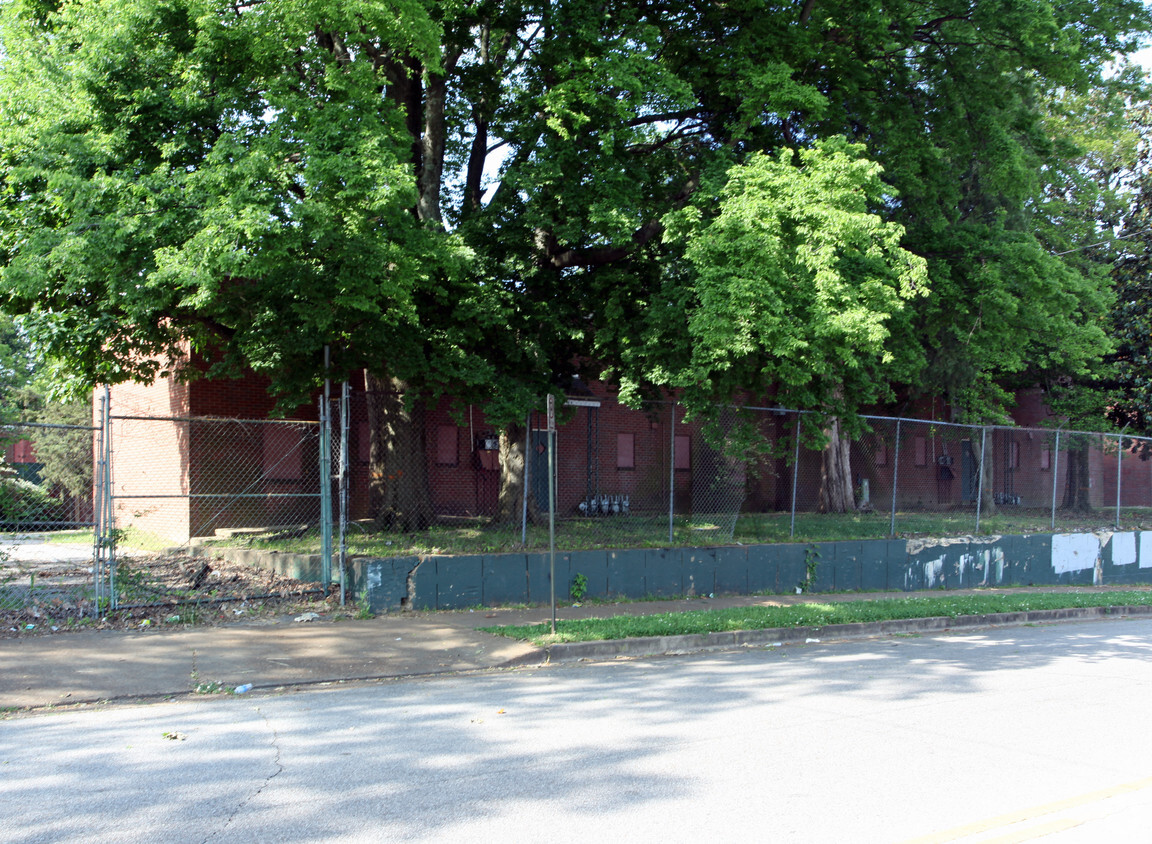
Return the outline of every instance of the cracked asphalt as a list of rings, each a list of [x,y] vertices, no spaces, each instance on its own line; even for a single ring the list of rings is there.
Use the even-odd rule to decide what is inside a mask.
[[[295,622],[292,616],[211,627],[81,631],[0,640],[0,713],[90,704],[159,700],[197,694],[197,690],[228,691],[250,683],[256,691],[375,679],[418,677],[495,670],[545,663],[551,654],[527,643],[479,632],[476,627],[541,622],[550,618],[549,607],[385,614],[372,619],[336,621],[322,617],[309,623]],[[730,607],[906,597],[911,593],[856,593],[833,595],[742,596],[558,607],[558,618],[654,613]],[[554,647],[551,660],[608,659],[644,654],[766,645],[779,635],[771,633],[709,643],[682,637]],[[853,637],[918,630],[914,622],[897,630],[867,629],[852,631]],[[940,621],[928,619],[921,625],[925,631],[942,629]],[[812,633],[799,631],[800,641]]]
[[[332,686],[302,694],[199,696],[145,705],[63,709],[0,721],[0,810],[5,844],[256,841],[440,842],[637,840],[658,842],[756,838],[802,842],[1027,841],[1080,842],[1145,840],[1152,820],[1151,733],[1142,729],[1152,677],[1152,619],[1115,618],[1090,623],[1029,626],[698,654],[687,658],[616,660]]]

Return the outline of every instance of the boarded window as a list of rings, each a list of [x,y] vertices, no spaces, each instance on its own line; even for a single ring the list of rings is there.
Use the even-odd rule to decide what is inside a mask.
[[[878,466],[886,466],[888,463],[888,448],[887,443],[883,440],[878,440],[876,444],[875,457],[877,467]]]
[[[1043,447],[1040,452],[1040,469],[1045,470],[1051,470],[1051,450],[1047,447]]]
[[[928,458],[927,439],[923,436],[916,436],[914,439],[914,444],[915,466],[926,466],[928,462]]]
[[[691,467],[690,453],[691,454],[690,436],[686,435],[676,435],[674,441],[675,456],[674,467],[677,470],[689,470]]]
[[[438,425],[436,433],[436,464],[443,466],[458,466],[458,430],[456,425]]]
[[[617,433],[617,462],[616,464],[618,469],[631,469],[635,468],[635,435],[632,433]]]
[[[269,480],[300,480],[302,476],[302,453],[306,430],[296,426],[280,424],[264,425],[262,444],[264,477]]]

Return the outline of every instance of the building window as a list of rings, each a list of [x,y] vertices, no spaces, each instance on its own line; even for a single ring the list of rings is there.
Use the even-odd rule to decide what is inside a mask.
[[[617,469],[635,469],[635,434],[631,433],[617,433]]]
[[[881,439],[877,441],[875,454],[876,466],[884,466],[888,465],[888,448],[887,443]]]
[[[442,466],[457,466],[459,461],[458,450],[458,430],[456,425],[438,425],[436,435],[436,464]]]
[[[1047,447],[1043,447],[1040,452],[1040,470],[1051,470],[1051,450]]]
[[[923,436],[916,436],[914,439],[914,445],[915,465],[921,467],[927,465],[928,461],[927,439]]]
[[[673,467],[677,470],[689,470],[691,467],[690,453],[691,455],[690,436],[686,435],[677,435],[674,439],[675,458]]]

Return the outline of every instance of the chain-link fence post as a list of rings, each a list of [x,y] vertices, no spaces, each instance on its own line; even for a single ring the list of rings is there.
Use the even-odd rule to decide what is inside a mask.
[[[104,489],[104,507],[105,519],[102,540],[105,547],[106,576],[108,588],[107,602],[109,609],[115,609],[119,603],[116,585],[116,568],[117,540],[115,524],[112,450],[113,425],[112,421],[110,388],[106,387],[106,404],[107,420],[103,442],[104,474],[105,478]]]
[[[669,459],[669,489],[668,512],[668,540],[670,544],[674,544],[674,510],[675,492],[676,438],[676,410],[677,402],[671,401],[669,435],[670,446]]]
[[[94,542],[93,589],[94,593],[93,614],[99,615],[101,602],[104,597],[104,580],[107,564],[108,542],[110,538],[110,485],[106,446],[110,424],[110,389],[106,386],[100,398],[99,424],[97,438],[96,461],[96,476],[94,486]]]
[[[346,581],[347,563],[348,488],[350,420],[350,385],[346,380],[342,385],[340,403],[340,440],[338,478],[339,490],[339,526],[338,530],[339,546],[338,558],[340,590],[340,602],[342,606],[346,603],[347,585]]]
[[[106,415],[106,395],[102,394],[99,398],[97,417],[98,421],[95,437],[96,445],[94,457],[95,465],[93,484],[93,586],[94,604],[93,613],[98,612],[102,562],[103,486],[104,482],[103,459],[103,443]]]
[[[900,458],[901,430],[901,419],[898,418],[896,422],[895,442],[893,468],[892,491],[891,502],[890,525],[889,535],[895,537],[895,530],[897,499],[898,477]]]
[[[1052,462],[1052,473],[1053,477],[1051,503],[1051,530],[1055,533],[1056,506],[1059,466],[1060,444],[1060,429],[1058,428],[1055,434],[1055,438]]]
[[[1129,425],[1125,425],[1117,439],[1118,444],[1117,459],[1116,506],[1116,513],[1115,526],[1118,531],[1121,526],[1121,507],[1122,485],[1122,475],[1123,465],[1122,460],[1123,450],[1123,435]]]
[[[799,461],[801,426],[802,415],[798,410],[795,433],[792,486],[791,495],[790,538],[794,538],[795,534]]]
[[[331,415],[329,389],[326,381],[324,394],[320,400],[320,446],[319,450],[320,490],[320,520],[321,546],[320,550],[321,560],[321,579],[325,595],[327,595],[331,584],[332,540],[332,518],[331,485],[332,468],[331,457]]]
[[[983,492],[985,477],[985,468],[987,452],[987,426],[981,427],[981,444],[977,478],[975,533],[979,535],[981,515],[983,506]]]
[[[556,441],[555,397],[550,393],[547,397],[548,478],[549,534],[551,617],[551,633],[555,635],[557,622],[556,613],[555,533],[557,480],[555,447]]]
[[[530,412],[526,415],[524,456],[522,502],[522,527],[521,546],[527,549],[528,513],[528,499],[531,489],[531,433],[532,413]]]

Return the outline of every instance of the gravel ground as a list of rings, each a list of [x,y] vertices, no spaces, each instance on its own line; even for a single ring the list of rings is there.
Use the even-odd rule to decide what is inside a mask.
[[[270,620],[289,613],[313,612],[324,613],[338,608],[338,595],[324,597],[319,583],[302,583],[269,571],[237,563],[176,554],[126,556],[118,558],[119,610],[97,614],[92,597],[91,549],[80,546],[60,546],[31,542],[19,543],[5,537],[0,564],[0,637],[53,634],[75,629],[127,629],[141,626],[206,625]]]

